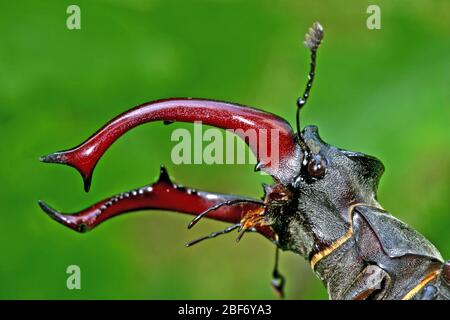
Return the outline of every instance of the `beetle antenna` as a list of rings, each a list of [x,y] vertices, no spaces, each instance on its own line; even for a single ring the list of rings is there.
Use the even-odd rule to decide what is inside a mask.
[[[305,36],[304,45],[311,50],[311,56],[310,71],[309,71],[307,84],[304,92],[302,96],[298,98],[297,102],[296,121],[297,131],[299,142],[303,149],[307,149],[306,145],[303,139],[300,128],[300,110],[303,108],[307,101],[311,90],[315,74],[316,60],[316,54],[324,35],[323,28],[319,22],[315,22],[309,30]]]

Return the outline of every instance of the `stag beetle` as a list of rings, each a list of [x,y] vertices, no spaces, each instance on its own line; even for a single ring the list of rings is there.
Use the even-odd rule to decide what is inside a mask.
[[[384,210],[378,202],[376,194],[379,180],[384,170],[383,164],[376,158],[362,153],[343,150],[328,144],[321,139],[316,126],[300,128],[299,113],[308,100],[315,74],[317,50],[323,38],[323,27],[316,21],[306,35],[305,44],[311,53],[310,70],[305,92],[297,101],[297,133],[294,133],[288,122],[278,116],[253,108],[225,102],[200,99],[174,98],[142,104],[114,118],[78,147],[41,157],[42,162],[64,164],[74,167],[82,175],[85,191],[89,191],[93,170],[101,157],[115,140],[136,126],[153,121],[176,122],[191,122],[200,121],[204,124],[225,129],[267,129],[269,133],[276,129],[278,136],[277,144],[268,143],[268,149],[279,148],[279,165],[263,161],[259,149],[249,144],[258,161],[256,168],[272,176],[274,185],[264,185],[264,195],[261,200],[232,195],[217,194],[180,186],[171,181],[165,168],[161,166],[160,177],[156,183],[105,199],[78,213],[62,214],[40,200],[39,205],[51,218],[80,233],[91,230],[102,222],[120,214],[140,210],[167,210],[196,215],[189,228],[205,216],[232,224],[227,228],[190,242],[187,246],[236,230],[240,231],[238,240],[247,232],[253,231],[261,234],[276,244],[276,258],[272,285],[282,294],[284,279],[278,272],[278,249],[293,251],[309,260],[313,270],[326,286],[330,299],[450,299],[450,260],[445,263],[437,249],[422,235]],[[247,142],[246,136],[239,136]]]

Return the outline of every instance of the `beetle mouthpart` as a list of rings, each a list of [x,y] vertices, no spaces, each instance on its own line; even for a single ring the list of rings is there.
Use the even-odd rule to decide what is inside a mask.
[[[218,194],[202,191],[177,185],[171,181],[166,169],[161,165],[159,178],[155,183],[104,199],[89,207],[76,213],[68,214],[60,213],[39,199],[38,203],[42,210],[54,220],[78,232],[85,232],[94,228],[105,221],[122,214],[145,210],[166,210],[195,215],[199,215],[210,208],[217,207],[208,214],[208,218],[239,225],[246,212],[253,211],[264,206],[257,199],[244,198],[240,196]],[[269,226],[255,226],[256,231],[272,241],[274,240],[274,234]],[[221,204],[239,202],[241,206],[217,206]],[[54,160],[56,156],[50,155],[43,160]],[[57,162],[62,158],[56,158]]]
[[[204,217],[211,212],[216,210],[224,206],[232,206],[240,204],[253,204],[264,207],[264,203],[260,201],[245,199],[233,199],[235,200],[231,200],[220,203],[212,207],[198,215],[192,220],[191,221],[188,226],[188,229],[190,229],[198,223],[198,221]]]
[[[245,215],[241,220],[241,225],[239,229],[237,230],[240,232],[236,240],[238,242],[240,241],[244,234],[248,231],[250,231],[258,226],[264,226],[269,227],[266,223],[264,219],[265,207],[262,207],[255,210],[251,210],[245,214]]]
[[[70,150],[58,152],[43,156],[39,158],[40,162],[49,163],[63,164],[68,165],[74,168],[81,174],[83,181],[84,188],[85,192],[89,192],[91,184],[92,178],[92,173],[99,158],[92,154],[92,148],[79,148],[81,147]]]
[[[125,112],[110,121],[84,142],[73,149],[54,153],[40,158],[42,162],[65,164],[73,167],[78,170],[84,180],[84,188],[86,192],[90,189],[92,173],[98,161],[113,143],[123,135],[134,128],[145,123],[158,121],[200,123],[232,131],[247,143],[259,162],[263,162],[268,155],[279,154],[279,161],[270,162],[260,166],[260,169],[281,182],[288,183],[298,174],[298,168],[292,165],[300,155],[301,151],[295,140],[295,134],[287,121],[273,114],[249,107],[226,102],[201,99],[180,98],[154,101],[140,105]],[[246,134],[249,130],[254,131],[259,142],[265,137],[268,142],[264,152],[264,148],[258,147],[250,142]]]
[[[50,217],[54,220],[70,228],[71,229],[81,233],[83,233],[89,230],[84,223],[81,222],[80,219],[75,216],[69,215],[65,215],[57,211],[48,205],[43,201],[38,199],[38,203],[42,210],[47,213],[49,217]]]
[[[214,232],[206,236],[201,237],[186,243],[186,247],[189,247],[199,243],[205,240],[212,239],[218,236],[226,234],[240,227],[240,223],[239,223],[232,225],[222,230]]]

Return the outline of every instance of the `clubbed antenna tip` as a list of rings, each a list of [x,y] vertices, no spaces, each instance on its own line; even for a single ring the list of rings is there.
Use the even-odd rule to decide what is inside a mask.
[[[304,42],[305,46],[311,50],[316,51],[320,45],[324,35],[322,26],[319,22],[315,22],[305,35],[305,40]]]

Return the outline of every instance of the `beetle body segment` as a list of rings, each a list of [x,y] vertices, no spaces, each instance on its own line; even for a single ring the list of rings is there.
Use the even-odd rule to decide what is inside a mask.
[[[268,205],[266,219],[279,236],[279,243],[283,249],[293,251],[298,253],[311,261],[311,266],[327,288],[331,299],[398,299],[415,297],[421,290],[411,297],[406,296],[430,275],[435,275],[429,281],[438,279],[443,260],[438,250],[422,235],[382,209],[376,198],[377,186],[384,168],[380,161],[373,157],[337,148],[329,145],[320,138],[316,126],[307,126],[303,133],[310,152],[321,155],[327,164],[327,173],[321,180],[311,181],[304,170],[305,164],[302,165],[300,176],[289,186],[291,197],[285,199],[281,210],[279,205],[273,209]],[[445,298],[447,288],[439,285],[435,287],[438,293],[435,298]]]

